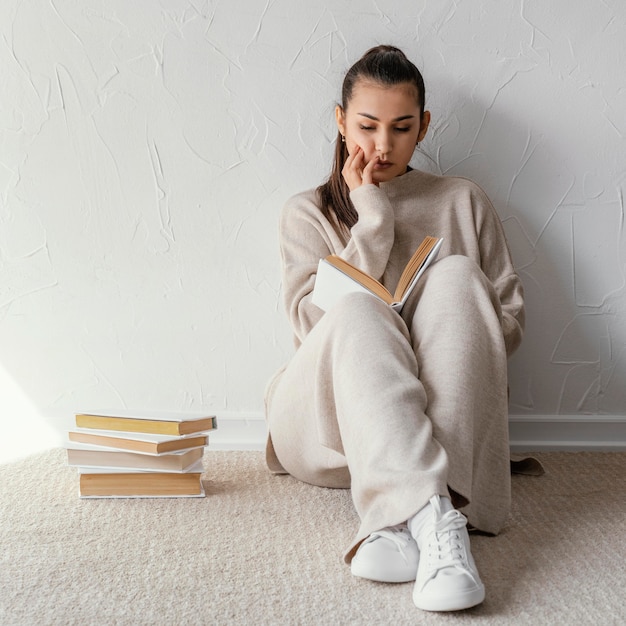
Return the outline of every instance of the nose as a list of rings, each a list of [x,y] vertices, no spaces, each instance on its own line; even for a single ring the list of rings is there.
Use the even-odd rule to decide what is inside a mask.
[[[383,158],[391,152],[392,148],[392,142],[390,134],[385,130],[381,130],[378,135],[376,139],[375,148],[377,152]]]

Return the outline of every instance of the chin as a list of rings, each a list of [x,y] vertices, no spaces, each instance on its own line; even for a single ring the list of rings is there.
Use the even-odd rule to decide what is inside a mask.
[[[400,171],[395,169],[387,171],[379,172],[375,172],[373,177],[374,181],[379,183],[382,182],[387,182],[398,176],[402,175],[406,170]]]

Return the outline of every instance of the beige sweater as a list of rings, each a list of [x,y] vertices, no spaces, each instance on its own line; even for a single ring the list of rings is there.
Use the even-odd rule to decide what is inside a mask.
[[[283,266],[283,284],[285,305],[295,336],[296,348],[324,313],[311,302],[319,259],[331,254],[337,254],[381,281],[392,293],[406,263],[426,235],[443,237],[444,241],[438,258],[456,254],[470,257],[480,266],[498,293],[503,313],[503,332],[508,356],[517,348],[521,340],[524,322],[523,290],[521,282],[514,269],[500,219],[485,193],[474,183],[464,178],[439,176],[413,170],[382,185],[364,185],[351,193],[351,198],[359,216],[357,224],[346,234],[322,216],[315,190],[293,196],[285,205],[280,222],[280,237]]]

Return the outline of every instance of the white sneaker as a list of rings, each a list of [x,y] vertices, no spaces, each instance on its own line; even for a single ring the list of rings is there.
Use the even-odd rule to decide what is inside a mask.
[[[351,562],[351,572],[355,576],[381,582],[398,583],[415,581],[419,558],[419,551],[416,542],[411,535],[405,523],[392,527],[388,527],[373,533],[361,544]]]
[[[420,560],[413,595],[414,604],[421,609],[431,611],[450,611],[466,609],[481,603],[485,596],[484,586],[480,579],[475,563],[470,551],[469,535],[466,527],[467,519],[458,511],[454,509],[442,514],[440,496],[434,496],[430,501],[431,513],[432,517],[419,529],[417,539],[420,552]]]

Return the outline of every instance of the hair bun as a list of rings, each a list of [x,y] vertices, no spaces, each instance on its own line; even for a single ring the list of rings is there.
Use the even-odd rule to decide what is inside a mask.
[[[403,58],[407,58],[403,51],[396,47],[389,45],[379,45],[369,49],[361,58],[365,58],[369,56],[383,54],[397,54]]]

